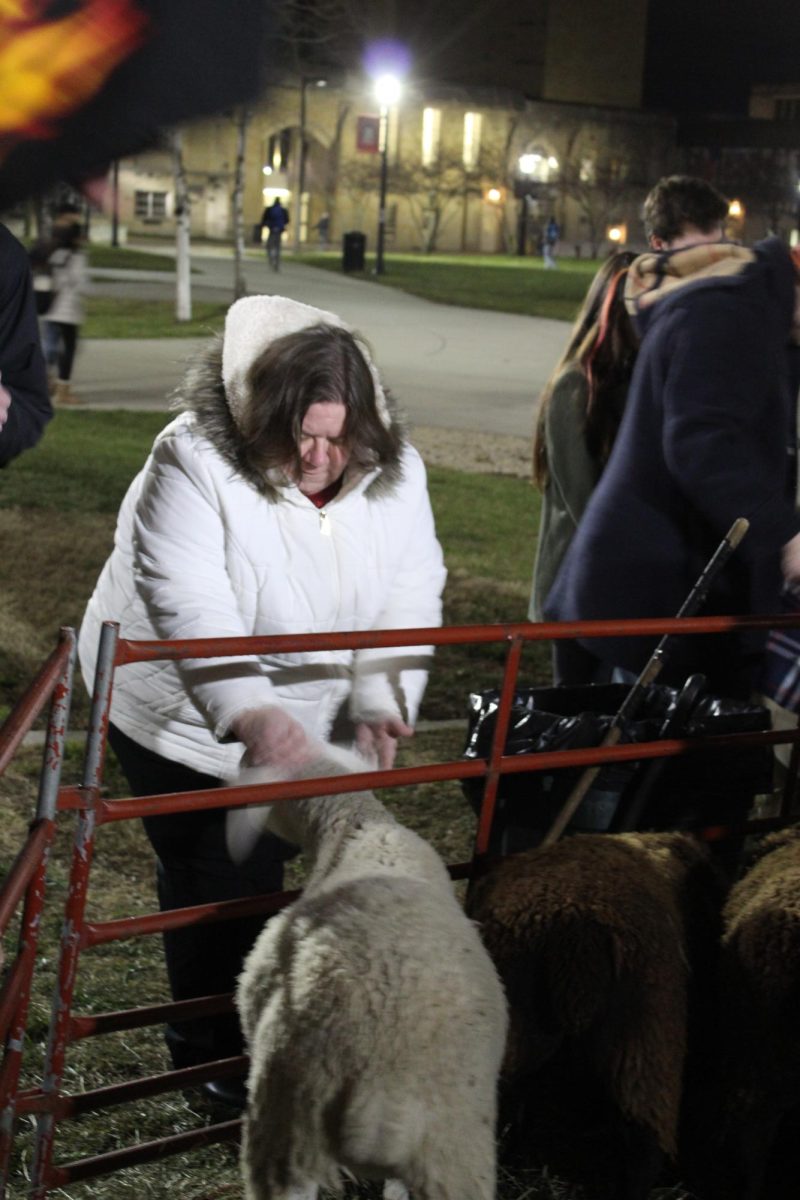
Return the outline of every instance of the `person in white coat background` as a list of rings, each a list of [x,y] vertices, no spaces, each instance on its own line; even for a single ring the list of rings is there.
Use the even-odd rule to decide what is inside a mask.
[[[420,457],[408,442],[397,406],[383,386],[365,345],[334,315],[281,297],[257,296],[238,300],[229,310],[223,335],[188,372],[177,397],[183,412],[163,430],[121,506],[113,549],[87,608],[78,642],[84,681],[92,689],[101,622],[116,619],[127,638],[196,638],[438,626],[445,573]],[[135,795],[221,786],[244,762],[291,769],[311,754],[311,738],[351,743],[383,767],[392,765],[398,738],[411,735],[427,677],[431,647],[400,647],[126,665],[116,674],[109,739]],[[159,899],[163,910],[280,890],[287,845],[265,834],[245,864],[233,865],[225,845],[224,809],[144,819],[158,858]],[[230,991],[264,919],[254,917],[165,934],[167,964],[175,1000]],[[166,1031],[174,1063],[180,1067],[244,1052],[235,1016],[186,1021]],[[206,1090],[231,1104],[245,1098],[241,1081],[217,1081]]]
[[[89,281],[87,257],[83,249],[83,237],[78,210],[74,206],[63,205],[56,219],[53,230],[53,249],[49,257],[52,280],[53,298],[42,321],[44,350],[49,371],[55,375],[53,394],[56,406],[80,403],[71,386],[72,373],[80,334],[80,328],[85,318],[85,295],[88,289]]]

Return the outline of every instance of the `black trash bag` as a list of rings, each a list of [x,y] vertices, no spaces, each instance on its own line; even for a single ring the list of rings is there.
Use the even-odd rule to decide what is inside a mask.
[[[567,827],[567,832],[605,832],[618,827],[638,788],[647,782],[647,800],[636,827],[652,829],[698,828],[713,824],[736,824],[743,821],[755,795],[772,788],[772,752],[770,746],[726,750],[723,754],[706,751],[679,759],[616,763],[603,766]],[[598,746],[630,690],[626,683],[568,687],[519,689],[514,697],[505,749],[506,756]],[[581,767],[502,775],[500,780],[490,848],[491,853],[510,853],[539,844],[583,771]],[[683,730],[673,736],[700,736],[762,731],[772,726],[766,707],[704,696],[696,703]],[[623,727],[621,742],[633,743],[656,740],[681,693],[662,685],[645,687],[636,717]],[[469,695],[469,726],[464,754],[465,758],[489,758],[500,693],[495,689]],[[462,787],[475,812],[480,809],[484,780],[462,780]]]

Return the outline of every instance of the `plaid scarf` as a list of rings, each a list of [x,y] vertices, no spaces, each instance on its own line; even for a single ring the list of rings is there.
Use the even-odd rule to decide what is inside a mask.
[[[633,316],[675,293],[677,289],[699,280],[740,274],[756,258],[755,252],[733,243],[722,242],[700,244],[669,252],[648,252],[636,258],[630,266],[626,282],[625,301],[627,312]]]
[[[628,268],[624,298],[627,312],[633,317],[673,294],[681,287],[699,280],[735,276],[757,259],[753,251],[734,243],[716,242],[699,244],[670,252],[648,252],[637,257]],[[796,300],[789,340],[795,345],[800,345],[800,245],[789,251],[797,277]]]

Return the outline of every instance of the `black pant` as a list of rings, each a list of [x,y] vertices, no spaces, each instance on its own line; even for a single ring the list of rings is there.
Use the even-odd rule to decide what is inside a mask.
[[[246,862],[234,864],[227,852],[225,836],[225,808],[143,818],[144,827],[157,856],[157,885],[161,911],[258,895],[283,889],[283,863],[295,850],[275,835],[263,834]],[[168,931],[163,936],[167,969],[173,999],[178,1000],[233,991],[245,958],[264,925],[264,917],[254,916]],[[224,781],[180,765],[141,746],[111,724],[108,739],[135,796],[221,787]],[[190,1020],[167,1027],[165,1037],[176,1068],[243,1053],[243,1041],[237,1017],[232,1014]]]
[[[58,355],[57,360],[58,378],[67,381],[71,379],[72,368],[78,341],[79,328],[75,323],[57,322],[50,322],[57,332]]]

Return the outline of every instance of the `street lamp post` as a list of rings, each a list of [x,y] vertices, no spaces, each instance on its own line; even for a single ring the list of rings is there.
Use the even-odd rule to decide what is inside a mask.
[[[381,156],[375,274],[379,275],[385,273],[384,255],[386,226],[386,201],[388,177],[388,151],[389,107],[399,99],[401,88],[399,79],[392,75],[380,75],[375,82],[375,93],[380,105],[379,147]]]
[[[327,80],[311,76],[302,75],[300,86],[300,109],[297,190],[294,206],[294,239],[293,246],[295,253],[299,252],[301,236],[302,198],[305,189],[306,145],[306,123],[307,107],[306,92],[309,84],[319,88],[327,87]]]

